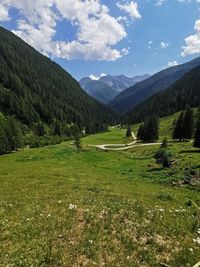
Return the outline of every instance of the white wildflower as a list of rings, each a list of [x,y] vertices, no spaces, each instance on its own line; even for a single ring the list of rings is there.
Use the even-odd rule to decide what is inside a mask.
[[[51,214],[49,214],[48,213],[47,218],[50,218],[51,216]]]
[[[194,242],[200,245],[200,237],[195,238],[197,239],[193,239],[193,243]]]
[[[73,204],[69,204],[69,209],[72,210],[77,208],[77,206]]]

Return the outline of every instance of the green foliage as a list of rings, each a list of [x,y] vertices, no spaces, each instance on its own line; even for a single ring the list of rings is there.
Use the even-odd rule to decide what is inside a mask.
[[[198,118],[195,134],[194,143],[194,147],[200,148],[200,113],[199,111]]]
[[[15,151],[23,146],[23,135],[21,129],[21,125],[15,121],[12,117],[5,117],[0,119],[0,154],[3,154]]]
[[[74,143],[77,150],[78,151],[80,151],[82,147],[81,144],[80,133],[75,133],[74,138]]]
[[[174,140],[176,139],[180,139],[178,140],[181,141],[183,137],[183,130],[184,116],[184,112],[181,112],[181,113],[178,118],[175,125],[172,137]]]
[[[131,137],[132,133],[131,125],[129,125],[127,126],[126,137]]]
[[[173,132],[172,137],[174,140],[179,139],[179,141],[185,140],[189,140],[193,137],[194,127],[194,117],[193,110],[189,108],[185,111],[181,112],[175,124]]]
[[[16,36],[10,32],[0,27],[0,111],[8,115],[14,115],[20,121],[32,128],[36,125],[38,133],[41,137],[46,134],[41,123],[45,124],[52,128],[55,135],[63,136],[63,126],[67,124],[69,125],[75,123],[81,128],[85,127],[89,121],[100,126],[93,129],[94,132],[101,131],[104,123],[114,124],[118,118],[113,111],[91,98],[81,89],[79,84],[65,71],[58,65],[42,55],[29,46]]]
[[[90,147],[85,147],[85,153],[76,153],[69,141],[59,145],[35,149],[27,149],[0,158],[0,176],[1,192],[0,196],[1,218],[1,243],[0,266],[34,266],[101,266],[103,260],[106,266],[112,267],[121,266],[160,266],[161,264],[176,267],[189,265],[194,266],[199,260],[200,246],[192,240],[197,238],[200,219],[200,209],[199,192],[197,187],[177,186],[171,187],[171,181],[182,178],[184,166],[199,166],[200,154],[196,153],[196,149],[189,153],[179,153],[183,150],[191,151],[191,143],[172,142],[169,149],[178,156],[177,165],[170,169],[157,167],[154,162],[153,156],[157,147],[153,146],[138,147],[126,152],[102,152]],[[103,139],[112,143],[112,139],[119,143],[125,136],[125,129],[114,129],[106,133],[88,136],[82,139],[85,144],[96,142]],[[177,173],[172,175],[172,170],[177,167]],[[71,210],[71,204],[76,205]],[[192,201],[188,206],[188,199]]]
[[[8,139],[7,139],[5,131],[1,124],[0,125],[0,155],[5,154],[7,152],[8,148]]]
[[[157,117],[155,116],[151,116],[141,125],[138,131],[138,133],[137,137],[144,142],[153,142],[159,139],[159,122]]]
[[[153,95],[140,104],[139,104],[126,114],[126,117],[129,122],[141,122],[145,120],[145,118],[149,116],[149,114],[156,114],[159,118],[164,117],[185,109],[189,106],[192,107],[198,107],[200,102],[200,92],[199,88],[200,78],[200,66],[192,70],[186,74],[179,80],[167,89]],[[159,84],[159,90],[160,88],[160,82]]]
[[[163,139],[163,141],[160,147],[160,148],[167,149],[168,147],[168,141],[166,137]]]
[[[166,149],[160,148],[162,149],[159,149],[156,153],[154,157],[155,157],[157,165],[158,164],[162,164],[162,166],[166,168],[170,168],[172,163],[171,162],[172,154],[168,151]]]

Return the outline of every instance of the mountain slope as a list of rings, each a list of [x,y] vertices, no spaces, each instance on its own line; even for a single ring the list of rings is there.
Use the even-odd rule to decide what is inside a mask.
[[[103,82],[99,80],[93,80],[89,78],[83,78],[80,82],[81,87],[84,89],[87,94],[99,101],[106,104],[107,103],[109,103],[117,94],[117,92],[109,86]]]
[[[128,113],[126,115],[127,120],[133,122],[137,122],[142,121],[150,115],[148,114],[155,114],[161,117],[167,116],[184,109],[188,106],[194,107],[198,107],[200,104],[200,67],[197,67],[185,75],[171,86],[167,89],[156,94],[152,96],[137,106]]]
[[[144,80],[150,77],[150,75],[146,74],[143,75],[135,76],[131,78],[128,77],[124,75],[107,75],[100,78],[100,81],[104,82],[106,84],[116,91],[117,93],[118,94],[126,89],[131,86],[135,85],[135,84]]]
[[[127,89],[118,95],[110,104],[111,107],[123,113],[127,112],[133,108],[138,104],[142,102],[149,97],[158,92],[168,88],[170,86],[184,75],[194,68],[198,66],[200,66],[200,57],[184,64],[172,67],[157,73],[144,81],[141,82]]]
[[[147,74],[139,76],[136,76],[132,78],[127,77],[124,75],[119,75],[115,76],[109,75],[103,76],[98,80],[93,80],[89,77],[82,78],[79,82],[82,88],[91,96],[101,102],[106,104],[110,102],[121,92],[125,89],[143,80],[148,78],[150,76]]]
[[[80,87],[79,83],[69,74],[58,65],[39,53],[12,33],[0,27],[0,110],[5,114],[14,115],[17,119],[30,126],[36,122],[41,121],[51,125],[56,120],[64,123],[75,123],[81,126],[85,126],[88,122],[101,123],[108,123],[115,120],[115,114],[108,108],[89,97]]]

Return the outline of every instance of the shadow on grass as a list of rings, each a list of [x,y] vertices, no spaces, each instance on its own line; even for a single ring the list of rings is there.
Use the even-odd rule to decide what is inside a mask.
[[[165,168],[161,167],[156,167],[152,168],[146,171],[149,172],[159,172],[163,170]]]
[[[192,149],[188,150],[182,150],[179,152],[180,154],[189,153],[200,153],[200,150],[195,149]]]

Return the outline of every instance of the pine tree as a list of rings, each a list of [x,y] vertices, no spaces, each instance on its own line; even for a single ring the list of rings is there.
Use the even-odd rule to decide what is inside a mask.
[[[189,140],[193,137],[194,127],[194,117],[193,110],[189,108],[190,109],[187,109],[184,115],[183,124],[182,131],[183,129],[183,139],[185,140]]]
[[[4,129],[0,123],[0,155],[5,154],[7,152],[8,146],[8,142],[5,131],[4,130]]]
[[[159,139],[159,122],[157,117],[155,116],[153,116],[151,117],[145,121],[143,126],[142,127],[140,131],[141,131],[140,136],[141,134],[141,140],[145,142],[153,142]]]
[[[176,124],[173,131],[172,137],[174,140],[179,139],[177,140],[182,141],[183,139],[183,128],[184,116],[184,112],[181,112],[181,113],[178,118],[176,122]]]
[[[126,137],[130,137],[132,134],[131,125],[129,125],[127,126]]]
[[[196,129],[195,133],[194,142],[194,147],[199,148],[200,148],[200,114],[199,112],[199,116]]]
[[[37,135],[40,136],[44,136],[46,133],[46,131],[44,123],[40,122],[36,125],[35,130]]]
[[[153,116],[149,118],[147,128],[148,133],[147,131],[148,140],[147,141],[153,142],[157,140],[158,140],[159,136],[158,137],[159,127],[158,118],[155,116]]]
[[[74,143],[77,150],[80,151],[82,147],[81,144],[80,134],[78,133],[77,132],[74,136]]]
[[[144,129],[144,124],[141,124],[138,130],[137,137],[137,139],[142,140],[143,139]]]

